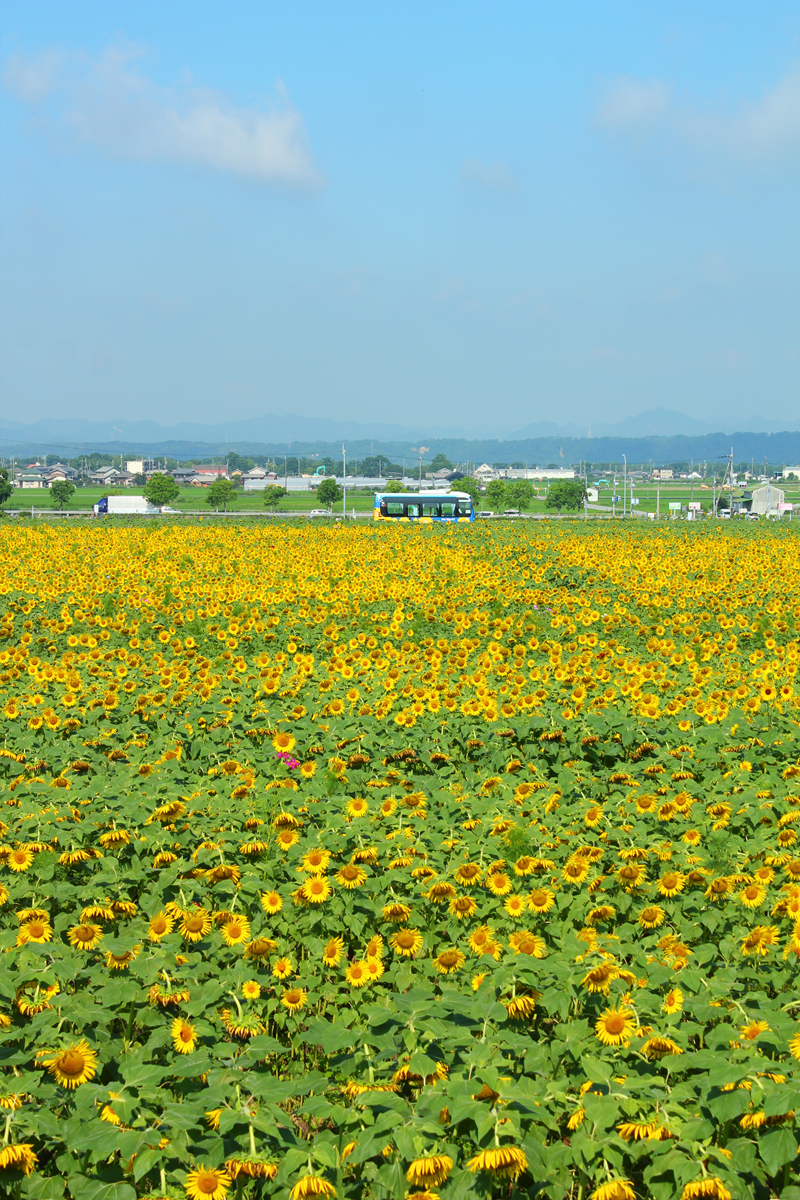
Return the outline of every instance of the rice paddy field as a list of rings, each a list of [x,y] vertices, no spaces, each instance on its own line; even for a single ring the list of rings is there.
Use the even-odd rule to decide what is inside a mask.
[[[800,538],[794,525],[539,522],[435,527],[269,525],[213,520],[200,522],[3,524],[0,549],[0,1194],[42,1200],[258,1200],[437,1200],[519,1195],[557,1200],[800,1200],[798,1115],[800,1090],[800,690]]]

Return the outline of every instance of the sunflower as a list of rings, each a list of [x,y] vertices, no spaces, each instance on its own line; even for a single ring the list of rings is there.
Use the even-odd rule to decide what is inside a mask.
[[[346,811],[349,816],[355,818],[359,818],[364,816],[368,813],[369,809],[367,801],[359,797],[355,797],[346,805]]]
[[[281,911],[283,904],[281,896],[276,891],[269,891],[260,895],[260,902],[264,912],[271,916],[276,914]]]
[[[204,908],[199,906],[183,913],[180,922],[179,928],[184,939],[190,942],[197,942],[201,940],[209,933],[212,923],[211,914]]]
[[[299,890],[300,897],[308,903],[317,904],[325,902],[331,896],[331,891],[330,884],[326,876],[319,874],[315,874],[306,880]],[[357,871],[358,867],[353,869]]]
[[[176,1018],[171,1025],[170,1031],[174,1047],[177,1052],[183,1054],[189,1054],[194,1050],[197,1039],[197,1035],[194,1026],[182,1018]]]
[[[259,1000],[261,993],[261,988],[257,981],[250,980],[244,982],[241,987],[243,998],[250,1000]]]
[[[746,1026],[741,1028],[739,1035],[742,1039],[749,1041],[757,1041],[761,1034],[770,1030],[769,1024],[765,1021],[752,1021]]]
[[[418,930],[411,928],[403,928],[390,936],[390,945],[397,954],[414,958],[422,947],[423,941],[422,935]]]
[[[635,1014],[629,1007],[613,1008],[605,1009],[595,1023],[595,1032],[598,1039],[605,1045],[614,1046],[627,1045],[636,1028]]]
[[[590,868],[586,859],[581,856],[570,860],[566,863],[562,871],[562,878],[567,882],[577,886],[583,883],[588,876]]]
[[[86,1040],[82,1038],[81,1042],[73,1043],[56,1054],[43,1058],[43,1064],[62,1087],[71,1089],[87,1082],[95,1076],[97,1067],[97,1052],[92,1049]]]
[[[587,971],[581,982],[581,986],[586,987],[591,993],[608,993],[610,982],[618,976],[619,970],[616,964],[612,962],[605,962]]]
[[[434,959],[434,965],[437,971],[442,974],[450,974],[459,969],[465,961],[465,956],[459,949],[451,947],[440,952]]]
[[[608,922],[613,919],[616,914],[613,906],[609,905],[602,905],[591,910],[586,918],[587,924],[591,926]]]
[[[672,898],[681,892],[685,886],[685,876],[681,873],[677,871],[670,871],[662,875],[657,884],[658,891],[663,897]]]
[[[687,1183],[683,1189],[680,1200],[731,1200],[731,1193],[717,1176],[706,1176],[706,1177]]]
[[[755,954],[766,956],[769,949],[778,943],[778,928],[773,926],[756,925],[741,942],[741,952],[743,956]]]
[[[355,988],[359,988],[372,981],[371,976],[366,963],[360,960],[354,960],[347,968],[345,974],[346,980],[351,987]]]
[[[445,1182],[453,1169],[453,1161],[448,1155],[434,1155],[416,1159],[411,1163],[406,1172],[406,1179],[413,1186],[427,1189],[438,1186]]]
[[[246,945],[244,952],[244,957],[248,959],[258,960],[274,953],[277,948],[277,942],[268,937],[262,936],[254,939]]]
[[[291,960],[288,956],[282,956],[277,959],[272,968],[272,975],[279,979],[286,979],[294,973],[294,967]]]
[[[383,906],[382,913],[383,919],[388,922],[397,923],[401,923],[407,920],[411,913],[411,908],[406,904],[399,902],[391,902]]]
[[[149,922],[148,935],[149,940],[153,942],[159,942],[163,937],[168,935],[173,931],[174,925],[174,921],[173,917],[162,910],[154,915]]]
[[[276,835],[276,841],[280,849],[286,852],[299,841],[299,834],[293,829],[283,829]]]
[[[638,917],[637,922],[643,929],[648,930],[656,929],[664,922],[666,914],[663,908],[658,905],[649,905],[642,910]]]
[[[294,987],[284,991],[281,997],[281,1004],[291,1013],[296,1013],[306,1005],[307,994],[304,990]]]
[[[482,870],[478,864],[468,862],[457,867],[453,873],[455,879],[460,885],[469,887],[477,885],[480,881],[482,874]]]
[[[311,874],[317,874],[326,870],[328,866],[331,856],[331,852],[327,850],[317,847],[306,852],[301,859],[300,866],[301,870]]]
[[[129,950],[119,954],[115,954],[110,951],[106,952],[106,966],[112,970],[122,970],[127,968],[138,956],[142,946],[138,943]]]
[[[18,1011],[25,1016],[34,1016],[50,1007],[50,1000],[60,992],[60,985],[56,983],[45,987],[37,983],[29,983],[21,987],[17,992],[15,1001]],[[10,1022],[4,1013],[0,1025],[5,1028],[9,1028]]]
[[[431,885],[427,893],[427,898],[435,903],[440,904],[456,895],[456,890],[454,886],[447,881],[439,880]]]
[[[683,1049],[679,1046],[671,1039],[658,1036],[654,1036],[647,1039],[643,1044],[640,1051],[649,1059],[657,1061],[666,1056],[671,1055],[679,1055],[684,1053]]]
[[[248,941],[250,937],[250,927],[249,922],[246,918],[239,916],[230,916],[223,924],[221,930],[221,934],[227,946],[232,946],[237,945]]]
[[[472,917],[477,910],[477,904],[473,897],[466,895],[452,897],[448,905],[448,912],[460,920],[466,918]]]
[[[344,866],[339,870],[335,876],[336,881],[343,887],[349,890],[362,886],[366,880],[367,876],[363,868],[351,863]]]
[[[494,895],[498,897],[506,895],[510,892],[512,887],[511,880],[508,875],[503,871],[497,870],[488,874],[485,881],[485,887]]]
[[[296,740],[293,734],[283,731],[276,734],[272,739],[272,746],[277,752],[284,753],[290,753],[294,748],[296,744]]]
[[[511,935],[509,942],[516,953],[527,955],[540,959],[546,956],[547,952],[544,940],[536,935],[528,931],[520,931]]]
[[[27,871],[33,862],[34,856],[32,852],[26,847],[22,846],[11,850],[6,857],[6,863],[11,870],[15,872],[23,872]]]
[[[68,932],[68,938],[71,945],[79,949],[88,951],[96,947],[103,936],[103,932],[100,926],[92,923],[84,923],[73,927]]]
[[[536,888],[531,891],[528,896],[528,908],[533,912],[539,914],[547,913],[553,906],[555,902],[555,894],[548,889],[540,888]]]
[[[22,924],[18,932],[16,942],[18,946],[28,943],[43,944],[52,940],[53,929],[47,918],[34,917]]]
[[[311,1175],[306,1175],[295,1184],[290,1193],[290,1200],[304,1200],[308,1197],[322,1197],[322,1200],[328,1200],[337,1194],[334,1186],[322,1177]]]
[[[251,1178],[263,1178],[273,1180],[278,1170],[278,1165],[267,1160],[249,1156],[247,1157],[236,1157],[227,1159],[225,1163],[226,1170],[231,1179],[235,1180],[240,1176]]]
[[[484,1150],[468,1161],[466,1166],[472,1173],[485,1172],[494,1178],[513,1182],[523,1171],[527,1170],[527,1159],[523,1150],[514,1146],[502,1146]]]
[[[374,982],[381,978],[385,970],[382,960],[375,956],[367,956],[365,962],[366,969],[370,982]]]
[[[364,954],[366,958],[382,958],[385,952],[385,948],[384,941],[381,935],[373,935],[369,940],[365,948]]]
[[[766,897],[766,888],[758,884],[751,884],[740,892],[738,896],[744,906],[751,909],[755,909],[761,905]]]
[[[34,1153],[32,1143],[12,1143],[0,1149],[0,1169],[10,1169],[21,1171],[27,1176],[34,1170],[38,1163],[38,1156]]]
[[[506,913],[513,918],[519,919],[524,916],[528,905],[525,897],[517,894],[511,894],[505,899],[504,906]]]
[[[531,874],[535,869],[535,859],[527,855],[523,855],[515,861],[513,869],[516,875],[521,876],[525,876]]]
[[[673,988],[668,993],[661,1008],[667,1015],[674,1015],[682,1010],[684,997],[682,991],[678,988]]]
[[[323,951],[323,962],[326,967],[335,967],[341,959],[343,953],[344,945],[342,937],[334,937],[328,941]]]
[[[591,1193],[589,1200],[637,1200],[631,1181],[626,1179],[618,1178],[601,1185]]]
[[[797,1059],[800,1060],[800,1031],[792,1036],[788,1044],[790,1053]]]
[[[210,1168],[202,1165],[187,1174],[184,1186],[187,1196],[192,1200],[224,1200],[231,1182],[231,1179],[227,1172],[217,1168]]]

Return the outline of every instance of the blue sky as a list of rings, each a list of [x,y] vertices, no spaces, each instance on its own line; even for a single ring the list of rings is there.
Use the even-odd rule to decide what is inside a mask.
[[[510,432],[536,420],[608,422],[660,405],[707,419],[754,412],[796,421],[800,405],[800,12],[795,3],[429,3],[150,3],[5,1],[0,34],[2,77],[0,324],[4,415],[25,420],[54,416],[214,420],[281,412]]]

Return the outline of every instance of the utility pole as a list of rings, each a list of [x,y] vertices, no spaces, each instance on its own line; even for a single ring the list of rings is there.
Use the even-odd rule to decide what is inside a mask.
[[[766,510],[766,518],[769,519],[770,515],[770,499],[771,495],[770,490],[770,480],[767,471],[767,460],[765,455],[764,463],[765,465],[765,474],[767,478],[767,487]]]
[[[288,474],[287,457],[285,453],[284,457],[285,469],[285,491],[288,495]]]
[[[731,447],[730,460],[729,499],[729,510],[731,519],[733,515],[732,504],[733,506],[733,447]]]
[[[343,466],[343,492],[342,505],[343,503],[342,513],[343,519],[346,519],[346,456],[344,443],[342,444]]]
[[[627,480],[627,462],[626,455],[623,453],[624,465],[623,496],[623,510],[622,514],[624,520],[626,513],[626,502]]]

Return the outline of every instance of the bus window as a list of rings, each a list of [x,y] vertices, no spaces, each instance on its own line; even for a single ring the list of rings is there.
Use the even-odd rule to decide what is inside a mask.
[[[457,501],[457,515],[460,517],[472,517],[472,505],[470,499],[466,499]]]
[[[457,505],[457,501],[442,501],[441,506],[441,516],[444,518],[454,518],[456,515]]]
[[[411,518],[418,518],[420,515],[420,506],[418,502],[405,502],[405,515]]]
[[[386,511],[383,515],[391,517],[401,517],[405,516],[405,507],[403,501],[393,500],[387,500],[381,505],[381,509]]]
[[[433,518],[438,518],[441,514],[441,507],[439,502],[433,501],[422,501],[422,517]]]

